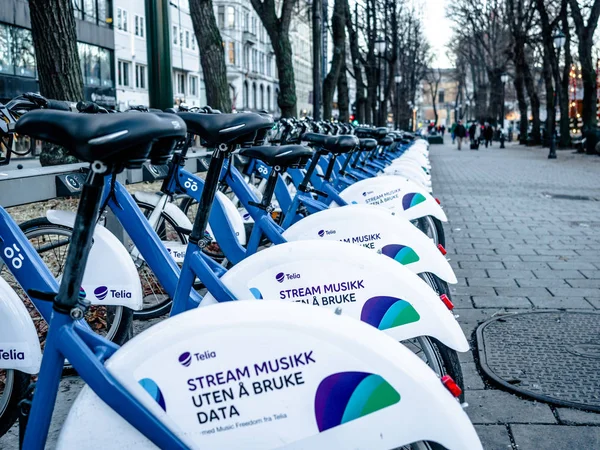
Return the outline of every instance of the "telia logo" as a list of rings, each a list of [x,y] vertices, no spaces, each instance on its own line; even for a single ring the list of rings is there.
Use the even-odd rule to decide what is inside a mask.
[[[336,233],[336,231],[334,230],[320,230],[318,233],[318,234],[320,237],[324,237],[326,235],[335,235]]]
[[[99,286],[94,290],[94,294],[98,300],[104,300],[106,297],[108,293],[108,287],[106,286]]]
[[[275,278],[279,283],[283,283],[283,282],[286,278],[289,280],[297,279],[301,278],[300,274],[296,273],[294,273],[286,274],[282,272],[277,274]]]
[[[181,354],[178,359],[179,363],[186,367],[189,367],[191,363],[192,359],[190,352],[185,352]]]
[[[373,191],[366,191],[361,194],[365,197],[368,195],[373,193]]]

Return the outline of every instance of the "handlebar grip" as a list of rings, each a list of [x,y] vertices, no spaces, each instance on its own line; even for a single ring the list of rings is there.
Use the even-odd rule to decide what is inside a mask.
[[[67,111],[71,111],[71,107],[69,102],[56,100],[48,99],[47,102],[46,108],[49,109]]]

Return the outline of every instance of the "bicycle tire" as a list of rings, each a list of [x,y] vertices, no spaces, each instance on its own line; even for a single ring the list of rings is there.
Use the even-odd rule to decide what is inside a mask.
[[[107,310],[113,318],[113,322],[107,333],[106,338],[118,345],[121,345],[131,338],[132,332],[133,311],[129,308],[121,306],[112,306],[110,310]],[[40,235],[50,235],[55,234],[64,236],[72,234],[72,228],[52,223],[47,218],[37,218],[21,223],[19,227],[28,239],[35,237],[36,232]],[[53,272],[54,276],[60,275]]]
[[[156,303],[155,305],[147,307],[145,305],[141,310],[133,312],[133,318],[137,320],[147,320],[157,318],[169,313],[172,306],[172,298],[164,292],[165,298],[161,301]],[[136,202],[138,206],[147,217],[151,214],[155,207],[154,205],[139,201]],[[174,230],[176,225],[176,221],[164,211],[161,214],[162,223],[167,222]],[[187,244],[187,238],[184,234],[177,232],[178,239],[179,243]],[[143,263],[146,266],[151,273],[152,271],[148,266]],[[138,267],[138,272],[140,272],[142,266]],[[156,284],[162,288],[156,279]],[[185,198],[181,201],[183,202],[188,198]],[[157,228],[161,229],[162,225]]]
[[[12,369],[0,369],[0,376],[4,375],[5,379],[5,383],[4,388],[0,394],[0,437],[6,433],[18,419],[19,411],[18,404],[25,394],[30,382],[31,375]],[[6,381],[10,382],[8,389]]]

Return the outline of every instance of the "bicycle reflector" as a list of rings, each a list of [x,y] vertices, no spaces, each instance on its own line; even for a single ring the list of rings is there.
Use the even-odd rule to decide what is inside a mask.
[[[447,253],[447,252],[443,245],[442,244],[438,244],[437,247],[440,251],[443,254],[441,255],[446,255]]]
[[[462,394],[462,390],[452,378],[450,375],[444,375],[441,379],[442,384],[443,384],[454,397],[457,398]]]
[[[435,201],[440,205],[441,205],[441,201],[437,198],[435,198]]]
[[[445,305],[450,311],[454,309],[454,306],[452,302],[446,294],[442,294],[441,296],[440,294],[440,298]]]

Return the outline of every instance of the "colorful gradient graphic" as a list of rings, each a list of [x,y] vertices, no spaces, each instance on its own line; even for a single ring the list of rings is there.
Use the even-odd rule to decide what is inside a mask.
[[[386,296],[378,296],[367,300],[363,306],[361,314],[361,321],[365,322],[381,330],[383,330],[416,322],[420,319],[420,315],[409,302],[398,298]]]
[[[404,265],[414,263],[420,260],[420,258],[416,252],[411,248],[407,246],[396,244],[391,244],[383,247],[381,253],[399,262]]]
[[[418,193],[409,193],[405,195],[404,196],[402,201],[403,209],[406,210],[425,201],[426,199],[422,194]]]
[[[164,397],[161,391],[155,381],[149,378],[146,378],[139,380],[139,383],[150,395],[159,405],[166,413],[166,405]]]
[[[83,287],[80,287],[79,294],[79,298],[86,298],[86,292]]]
[[[98,300],[104,300],[106,297],[108,293],[108,288],[105,286],[99,286],[94,290],[94,294]]]
[[[320,383],[315,396],[315,416],[320,433],[324,431],[357,419],[400,402],[400,394],[386,381],[380,375],[363,372],[341,372],[329,376]]]
[[[259,299],[263,299],[263,298],[262,294],[259,289],[255,288],[251,287],[253,288],[249,288],[250,291],[254,297],[254,298]]]

